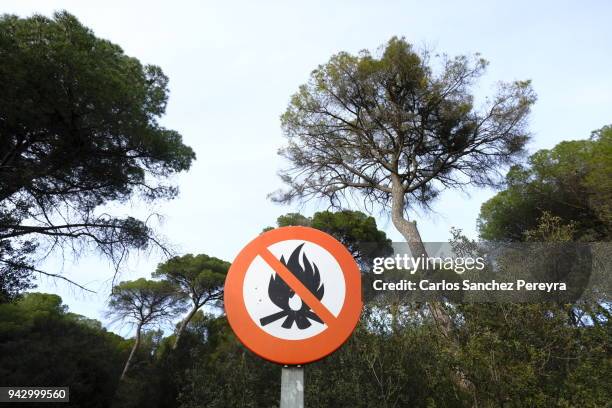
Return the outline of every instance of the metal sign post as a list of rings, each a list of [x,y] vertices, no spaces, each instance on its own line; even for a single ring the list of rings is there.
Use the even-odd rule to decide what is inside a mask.
[[[304,408],[304,368],[301,366],[282,366],[281,383],[281,391],[280,408]]]

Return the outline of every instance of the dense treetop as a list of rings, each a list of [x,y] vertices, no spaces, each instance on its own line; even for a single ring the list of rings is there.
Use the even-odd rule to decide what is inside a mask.
[[[381,49],[380,55],[376,56],[365,50],[356,55],[341,51],[312,72],[308,81],[293,95],[281,121],[287,144],[279,152],[289,163],[279,174],[287,187],[272,194],[272,199],[281,202],[304,201],[316,198],[328,199],[332,206],[340,207],[357,203],[367,206],[379,205],[390,213],[393,224],[404,237],[413,256],[425,255],[426,251],[410,210],[416,206],[428,207],[443,189],[497,184],[502,176],[501,170],[521,157],[528,137],[527,120],[535,95],[528,80],[500,84],[495,94],[479,108],[474,99],[474,83],[484,72],[487,62],[477,55],[451,57],[443,56],[434,62],[429,52],[417,50],[403,38],[392,37]]]
[[[360,266],[363,272],[369,270],[375,257],[387,256],[392,253],[391,240],[387,238],[384,231],[379,230],[375,218],[358,211],[344,210],[340,211],[317,211],[311,218],[298,213],[289,213],[278,217],[277,222],[278,227],[291,226],[308,226],[330,234],[345,246]],[[265,230],[272,228],[268,226]]]
[[[484,72],[488,62],[478,56],[443,57],[438,68],[427,52],[420,52],[405,40],[394,36],[384,47],[379,58],[364,50],[357,56],[342,51],[313,71],[308,82],[294,94],[286,111],[280,119],[289,143],[280,152],[292,165],[281,173],[289,188],[273,197],[282,201],[324,196],[335,202],[353,188],[369,199],[387,204],[394,186],[410,198],[409,204],[426,203],[434,197],[440,188],[458,186],[466,183],[489,184],[499,175],[494,166],[511,162],[521,153],[529,134],[526,128],[526,118],[535,97],[528,81],[518,81],[501,85],[484,109],[479,110],[475,105],[472,88],[475,82]]]
[[[577,238],[583,240],[604,240],[609,238],[612,228],[612,177],[612,127],[606,126],[597,131],[587,140],[568,141],[562,142],[550,150],[541,150],[530,156],[526,164],[513,167],[506,176],[506,188],[491,199],[482,205],[479,220],[480,237],[490,240],[525,240],[524,231],[531,230],[537,226],[539,218],[546,212],[560,218],[565,223],[574,223],[577,231]]]
[[[2,271],[16,273],[33,270],[29,256],[44,235],[53,245],[76,248],[88,243],[117,261],[130,248],[143,248],[151,242],[153,236],[148,224],[133,218],[117,218],[96,210],[110,202],[123,202],[136,194],[146,199],[173,198],[177,193],[177,188],[163,182],[169,176],[188,169],[195,157],[193,150],[184,144],[180,134],[159,124],[158,120],[164,114],[168,97],[168,79],[158,66],[141,64],[137,59],[127,56],[119,46],[97,37],[68,12],[58,12],[51,18],[38,15],[28,18],[6,15],[0,16],[0,158],[0,236]]]

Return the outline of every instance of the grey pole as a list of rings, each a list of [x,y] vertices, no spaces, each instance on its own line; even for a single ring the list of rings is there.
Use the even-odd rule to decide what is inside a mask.
[[[282,366],[281,383],[281,395],[280,408],[304,408],[304,370],[302,366]]]

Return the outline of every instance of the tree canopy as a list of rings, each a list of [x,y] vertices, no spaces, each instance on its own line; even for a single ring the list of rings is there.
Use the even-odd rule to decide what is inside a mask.
[[[66,384],[70,386],[70,407],[80,407],[105,408],[111,406],[122,365],[129,351],[129,342],[121,337],[102,328],[100,322],[69,312],[59,296],[39,293],[28,293],[21,299],[12,303],[0,304],[0,380],[3,385],[24,384],[31,386],[47,387],[51,384]]]
[[[593,133],[589,140],[568,141],[562,142],[550,150],[540,150],[531,156],[525,165],[514,166],[506,175],[506,188],[482,205],[478,222],[481,237],[488,240],[525,240],[524,232],[536,228],[539,220],[545,212],[561,218],[563,223],[575,223],[577,238],[584,240],[601,240],[609,238],[612,230],[612,210],[610,206],[612,199],[612,127],[606,126]]]
[[[278,227],[291,226],[308,226],[325,232],[333,236],[345,246],[360,265],[362,270],[366,271],[372,264],[373,257],[387,256],[392,253],[391,241],[387,237],[384,231],[379,230],[375,219],[359,211],[344,210],[340,211],[324,211],[316,212],[311,218],[298,213],[289,213],[278,217],[277,222]]]
[[[280,175],[288,188],[272,195],[273,199],[283,202],[321,197],[329,199],[332,205],[340,205],[348,200],[353,192],[367,203],[377,203],[391,209],[393,223],[403,235],[416,255],[425,253],[416,225],[407,221],[405,210],[414,205],[427,206],[441,189],[474,185],[488,185],[496,183],[501,175],[499,170],[519,157],[528,138],[526,122],[530,107],[536,99],[528,81],[501,84],[496,94],[483,109],[476,109],[471,87],[483,73],[488,62],[479,57],[442,57],[440,68],[431,64],[428,53],[419,53],[405,40],[394,37],[385,46],[379,59],[365,50],[356,56],[345,52],[339,53],[313,71],[308,82],[299,88],[282,117],[282,128],[289,142],[279,153],[291,163]]]
[[[168,97],[168,79],[158,66],[141,64],[136,58],[127,56],[119,46],[97,37],[68,12],[58,12],[51,18],[38,15],[28,18],[6,15],[0,17],[0,159],[0,235],[2,274],[15,274],[17,281],[27,271],[35,270],[30,257],[43,237],[51,247],[78,249],[85,245],[91,245],[115,261],[119,261],[130,248],[143,248],[156,240],[148,224],[132,217],[118,218],[98,210],[109,202],[123,202],[135,196],[150,200],[175,197],[177,188],[164,182],[171,175],[188,169],[196,154],[182,142],[180,133],[159,125],[158,119],[164,114]]]
[[[121,282],[113,288],[109,301],[110,315],[120,319],[127,319],[143,326],[154,324],[167,317],[175,315],[177,312],[182,310],[182,299],[178,296],[178,287],[170,282],[148,280],[143,277],[137,280]]]
[[[183,296],[191,302],[191,308],[177,329],[174,347],[178,345],[183,331],[195,314],[205,305],[215,305],[221,301],[223,294],[223,287],[230,264],[220,259],[203,254],[196,255],[189,254],[179,257],[174,257],[158,266],[153,276],[164,280],[177,287],[179,296]]]
[[[180,294],[177,286],[170,282],[164,281],[154,281],[141,278],[137,280],[122,282],[114,287],[108,303],[109,308],[108,315],[113,317],[117,320],[126,321],[136,325],[136,339],[121,375],[122,379],[126,376],[133,358],[140,344],[142,329],[164,321],[170,321],[178,314],[184,311],[184,298]]]

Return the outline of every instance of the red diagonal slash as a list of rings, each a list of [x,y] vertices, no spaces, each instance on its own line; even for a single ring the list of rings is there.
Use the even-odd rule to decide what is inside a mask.
[[[329,326],[333,325],[336,321],[336,317],[311,293],[293,273],[289,271],[285,265],[273,255],[267,247],[260,247],[258,253],[264,260],[283,280],[299,297]]]

